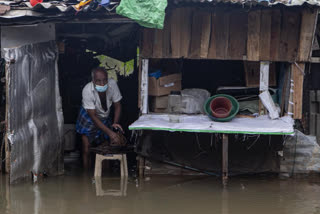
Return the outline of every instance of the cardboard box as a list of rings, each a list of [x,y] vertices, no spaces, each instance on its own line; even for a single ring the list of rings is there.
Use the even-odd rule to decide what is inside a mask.
[[[149,97],[150,103],[150,108],[151,112],[160,113],[162,113],[167,112],[168,102],[168,96],[164,96],[152,97],[153,96]]]
[[[178,74],[173,74],[166,76],[161,77],[157,79],[154,77],[149,77],[149,87],[148,91],[149,95],[154,96],[158,96],[169,95],[171,91],[180,91],[181,89],[181,82],[182,76],[181,78],[181,73],[176,73]]]

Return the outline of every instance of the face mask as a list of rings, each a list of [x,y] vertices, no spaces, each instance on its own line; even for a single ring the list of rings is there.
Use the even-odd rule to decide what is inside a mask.
[[[106,84],[103,86],[95,85],[95,89],[99,92],[105,92],[107,90],[108,86],[108,84]]]

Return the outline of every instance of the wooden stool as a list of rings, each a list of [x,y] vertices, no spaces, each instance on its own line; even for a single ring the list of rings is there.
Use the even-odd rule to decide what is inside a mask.
[[[110,154],[104,155],[96,154],[95,167],[94,177],[101,177],[102,169],[102,161],[105,160],[119,160],[120,162],[121,178],[125,176],[126,178],[128,175],[127,159],[126,154]]]

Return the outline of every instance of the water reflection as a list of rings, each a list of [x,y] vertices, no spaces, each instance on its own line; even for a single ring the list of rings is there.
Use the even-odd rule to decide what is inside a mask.
[[[68,174],[60,177],[50,178],[36,184],[28,183],[9,186],[6,177],[0,175],[0,213],[11,214],[39,213],[43,214],[58,213],[78,214],[85,213],[107,213],[114,214],[131,213],[135,214],[174,213],[192,214],[196,213],[249,214],[320,214],[320,181],[319,177],[311,179],[295,179],[281,180],[277,177],[263,177],[231,178],[227,188],[222,188],[220,179],[209,177],[168,177],[158,176],[138,181],[132,178],[122,180],[118,177],[105,177],[93,179],[91,175],[81,174]]]
[[[124,176],[120,178],[120,189],[114,189],[109,187],[109,189],[104,190],[102,187],[102,178],[100,177],[95,177],[96,196],[118,196],[118,197],[127,195],[127,189],[128,177],[126,176]],[[109,179],[104,179],[103,181],[109,184],[113,184],[114,178],[113,180]],[[119,179],[116,179],[116,183],[117,181],[119,186]]]

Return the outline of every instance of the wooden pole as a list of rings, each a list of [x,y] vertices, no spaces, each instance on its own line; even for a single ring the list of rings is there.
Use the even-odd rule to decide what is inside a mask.
[[[141,156],[138,156],[138,164],[139,174],[139,178],[143,178],[144,176],[145,162],[145,158]]]
[[[228,136],[227,134],[223,134],[222,137],[222,181],[224,186],[228,185],[227,184],[228,178]]]

